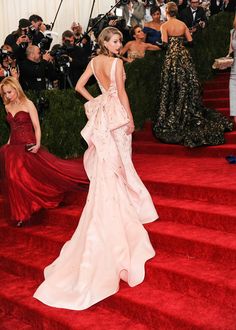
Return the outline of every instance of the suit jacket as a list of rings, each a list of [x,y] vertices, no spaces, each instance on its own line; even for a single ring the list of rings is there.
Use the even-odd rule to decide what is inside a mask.
[[[193,16],[192,11],[190,7],[187,7],[187,8],[182,11],[181,10],[180,16],[179,18],[186,24],[188,28],[191,28],[196,25],[197,22],[199,22],[199,20],[203,21],[206,23],[207,23],[207,19],[206,16],[205,11],[202,7],[198,7],[196,12],[195,21],[194,23],[193,18]]]
[[[223,0],[220,0],[217,4],[217,0],[211,0],[210,5],[210,9],[211,15],[217,14],[218,13],[222,10]]]
[[[229,0],[229,2],[226,6],[224,5],[222,6],[222,10],[225,11],[230,12],[234,12],[236,9],[236,0]]]
[[[136,25],[140,25],[142,20],[144,19],[145,11],[145,9],[143,3],[137,2],[135,2],[133,6],[133,13],[131,19],[131,26],[133,27]],[[123,8],[123,18],[125,19],[126,23],[127,24],[129,20],[129,14],[128,5],[125,5]]]

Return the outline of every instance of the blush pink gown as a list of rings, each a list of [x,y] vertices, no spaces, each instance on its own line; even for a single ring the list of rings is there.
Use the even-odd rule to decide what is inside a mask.
[[[102,94],[85,104],[88,121],[81,133],[88,144],[88,148],[84,156],[84,166],[90,181],[90,185],[87,200],[78,225],[71,239],[64,245],[58,258],[44,270],[45,279],[34,294],[35,298],[50,306],[75,310],[83,310],[111,295],[118,291],[120,279],[124,280],[131,286],[137,285],[144,280],[145,272],[145,262],[155,255],[147,233],[142,224],[155,221],[158,217],[150,195],[135,171],[131,158],[131,135],[127,135],[125,132],[128,121],[127,114],[118,97],[115,76],[117,59],[113,60],[111,71],[111,81],[110,88],[106,91],[99,83]],[[93,69],[93,59],[91,63]]]

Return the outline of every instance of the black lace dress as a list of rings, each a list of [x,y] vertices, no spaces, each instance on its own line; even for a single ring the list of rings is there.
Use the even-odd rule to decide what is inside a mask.
[[[233,123],[227,118],[215,110],[209,109],[202,105],[201,88],[192,59],[188,51],[183,44],[184,37],[169,37],[169,42],[162,70],[160,88],[160,103],[158,107],[156,121],[153,128],[155,136],[161,141],[165,143],[181,144],[190,147],[195,147],[203,145],[216,145],[225,143],[224,132],[233,130]]]

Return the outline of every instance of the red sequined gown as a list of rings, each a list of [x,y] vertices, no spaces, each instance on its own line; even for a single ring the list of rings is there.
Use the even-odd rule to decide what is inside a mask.
[[[82,164],[76,160],[63,160],[51,154],[42,147],[36,154],[25,151],[25,144],[35,143],[35,136],[30,116],[26,111],[18,111],[14,117],[9,112],[7,115],[7,120],[10,125],[11,130],[10,139],[10,143],[5,145],[0,148],[0,153],[1,175],[3,178],[6,195],[9,201],[10,211],[12,219],[18,221],[25,221],[29,219],[32,214],[42,208],[55,208],[63,199],[65,191],[75,190],[87,184],[88,180]]]

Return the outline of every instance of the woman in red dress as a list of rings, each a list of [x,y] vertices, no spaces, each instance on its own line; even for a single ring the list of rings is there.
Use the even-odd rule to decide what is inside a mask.
[[[41,130],[37,111],[32,101],[29,100],[24,93],[18,81],[12,77],[6,77],[0,85],[0,93],[4,103],[7,114],[7,120],[10,126],[10,136],[7,144],[0,148],[0,153],[1,175],[3,179],[6,195],[8,198],[10,209],[11,219],[17,221],[17,226],[20,227],[30,218],[32,214],[42,208],[52,208],[57,206],[63,200],[64,194],[67,191],[78,189],[82,186],[87,185],[88,181],[85,171],[81,163],[75,160],[64,160],[56,157],[41,147]]]

